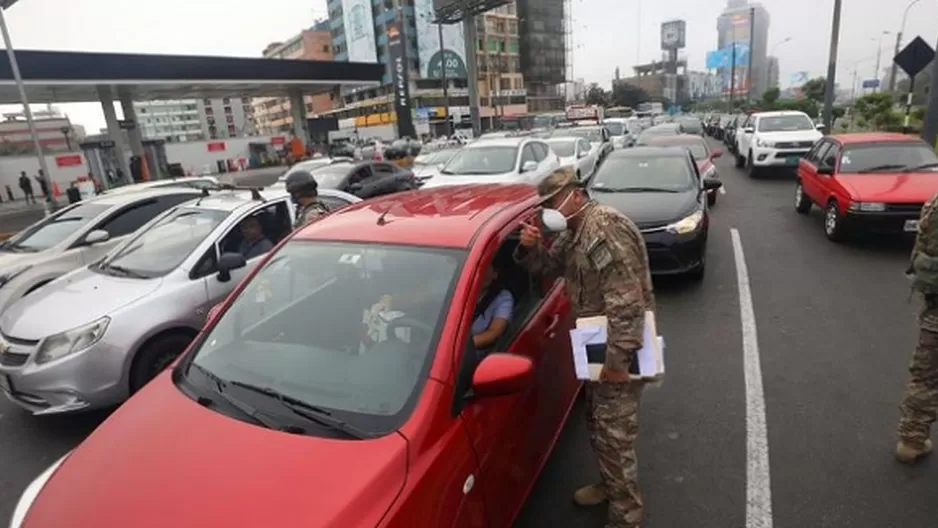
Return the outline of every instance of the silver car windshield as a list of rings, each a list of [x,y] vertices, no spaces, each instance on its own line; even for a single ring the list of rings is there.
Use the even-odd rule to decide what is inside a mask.
[[[573,157],[575,154],[575,140],[552,140],[547,142],[556,155],[562,158]]]
[[[270,388],[290,398],[336,413],[390,417],[399,415],[422,384],[426,363],[432,359],[441,325],[449,309],[449,299],[464,253],[456,250],[354,243],[333,243],[293,240],[278,251],[246,286],[197,347],[192,363],[232,385],[250,385]]]
[[[144,277],[155,277],[164,275],[177,268],[182,261],[230,214],[226,211],[181,207],[172,211],[145,230],[136,235],[132,240],[102,262],[100,269],[117,268],[125,274]]]
[[[38,252],[54,247],[67,239],[111,207],[106,205],[90,203],[84,203],[65,209],[34,224],[9,239],[0,249],[15,252]]]
[[[518,152],[518,148],[514,146],[487,146],[483,147],[462,149],[453,156],[441,172],[450,175],[493,175],[514,172]]]

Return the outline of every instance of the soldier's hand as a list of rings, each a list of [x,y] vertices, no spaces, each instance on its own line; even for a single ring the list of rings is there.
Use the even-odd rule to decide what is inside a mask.
[[[523,221],[521,225],[522,227],[520,237],[520,245],[524,247],[533,247],[541,242],[541,232],[539,227]]]
[[[599,377],[599,381],[605,383],[629,383],[631,380],[629,372],[616,369],[612,369],[604,366]]]

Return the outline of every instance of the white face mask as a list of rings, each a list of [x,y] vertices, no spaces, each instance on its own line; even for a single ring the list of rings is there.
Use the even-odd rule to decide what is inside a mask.
[[[574,194],[574,192],[570,192],[566,198],[561,203],[557,209],[550,209],[546,208],[542,210],[541,219],[545,230],[550,233],[559,233],[568,230],[568,218],[563,215],[560,211]],[[570,218],[574,217],[580,213],[589,204],[585,204],[579,210],[570,216]]]

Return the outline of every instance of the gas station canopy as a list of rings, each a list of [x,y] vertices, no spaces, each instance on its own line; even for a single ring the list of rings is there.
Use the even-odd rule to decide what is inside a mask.
[[[101,102],[98,86],[109,87],[118,95],[127,96],[136,101],[194,98],[215,98],[231,96],[250,97],[284,97],[294,94],[313,95],[330,91],[339,86],[361,87],[378,85],[387,67],[382,64],[280,59],[110,53],[33,50],[15,50],[29,102],[35,104],[81,102]],[[20,102],[8,57],[0,53],[0,104],[15,104]]]

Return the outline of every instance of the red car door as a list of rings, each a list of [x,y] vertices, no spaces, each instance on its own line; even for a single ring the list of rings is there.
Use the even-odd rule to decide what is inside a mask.
[[[467,402],[461,412],[478,458],[482,489],[490,524],[494,528],[511,526],[552,447],[578,389],[570,356],[569,333],[572,323],[570,305],[562,291],[561,280],[545,295],[535,278],[526,275],[529,296],[516,300],[508,341],[498,351],[531,358],[535,365],[535,382],[526,392],[496,398]],[[518,230],[520,217],[493,242],[483,265],[488,265],[498,249],[513,245],[508,236]],[[463,356],[476,352],[470,345],[463,352]]]
[[[816,174],[819,190],[819,200],[817,203],[824,205],[830,197],[836,197],[840,205],[844,204],[845,193],[835,177],[837,165],[840,155],[840,145],[835,142],[830,142],[830,147],[821,152],[821,156],[818,161],[818,167],[823,167],[830,170],[832,174]]]
[[[822,140],[802,159],[799,161],[798,172],[798,177],[802,185],[803,192],[813,203],[824,204],[820,183],[818,180],[817,165],[822,155],[830,148],[830,144],[827,140]]]

